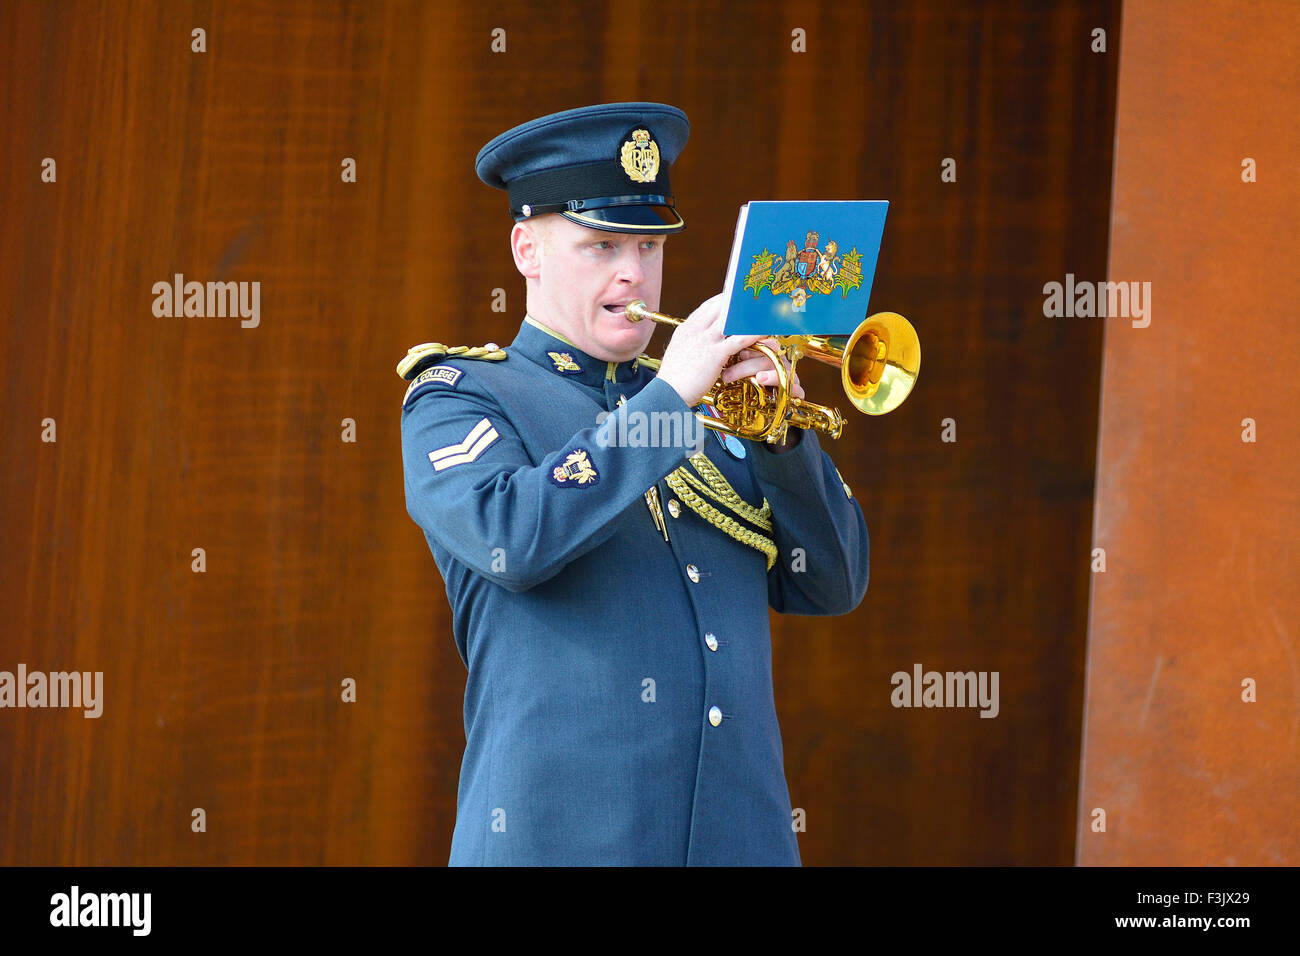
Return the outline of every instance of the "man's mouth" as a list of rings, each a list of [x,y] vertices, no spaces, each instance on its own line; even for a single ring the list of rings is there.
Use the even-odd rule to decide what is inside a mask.
[[[613,303],[604,305],[604,309],[614,314],[622,314],[625,310],[626,303]]]

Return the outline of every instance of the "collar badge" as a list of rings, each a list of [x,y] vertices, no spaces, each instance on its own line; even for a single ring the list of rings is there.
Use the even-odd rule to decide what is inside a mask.
[[[581,368],[574,362],[571,354],[567,352],[560,352],[548,351],[548,355],[554,364],[557,371],[563,374],[569,374],[581,372]]]

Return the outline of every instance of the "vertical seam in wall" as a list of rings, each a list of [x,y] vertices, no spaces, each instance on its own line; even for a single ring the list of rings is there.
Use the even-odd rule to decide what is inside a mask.
[[[1095,598],[1096,572],[1092,571],[1092,549],[1097,546],[1099,519],[1098,493],[1100,485],[1102,461],[1102,433],[1104,414],[1108,323],[1102,323],[1102,346],[1099,365],[1097,426],[1092,503],[1092,531],[1088,558],[1089,572],[1088,606],[1085,629],[1082,707],[1080,730],[1080,750],[1074,838],[1074,866],[1080,866],[1081,840],[1085,819],[1084,797],[1087,765],[1089,695],[1091,670],[1093,611]],[[1123,35],[1123,21],[1126,5],[1120,0],[1118,7],[1120,27],[1112,47],[1117,60],[1111,133],[1112,145],[1112,163],[1109,187],[1110,197],[1110,215],[1107,233],[1105,278],[1111,280],[1111,261],[1115,218],[1116,186],[1118,167],[1118,125],[1123,64],[1119,46]]]

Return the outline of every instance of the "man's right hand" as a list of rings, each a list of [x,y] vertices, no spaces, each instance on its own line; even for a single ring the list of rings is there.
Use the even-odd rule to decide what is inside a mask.
[[[674,329],[656,377],[669,383],[688,406],[696,406],[719,379],[722,369],[733,355],[763,339],[764,335],[723,335],[724,293],[719,293],[705,301]]]

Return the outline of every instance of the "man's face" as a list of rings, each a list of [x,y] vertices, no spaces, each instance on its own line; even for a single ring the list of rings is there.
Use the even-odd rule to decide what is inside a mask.
[[[665,236],[616,233],[588,228],[570,221],[557,214],[551,214],[515,229],[530,228],[540,241],[540,248],[520,262],[520,247],[516,242],[516,258],[523,273],[536,281],[528,307],[537,320],[563,335],[588,354],[604,361],[628,361],[645,351],[656,326],[652,321],[630,322],[622,311],[628,300],[643,299],[651,310],[659,309]]]

